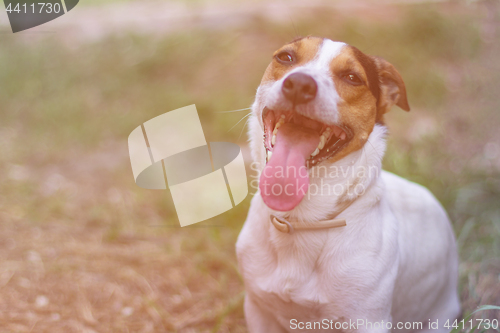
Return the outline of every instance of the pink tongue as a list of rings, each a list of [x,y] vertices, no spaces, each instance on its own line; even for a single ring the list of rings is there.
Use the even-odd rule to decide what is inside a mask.
[[[308,172],[306,166],[306,160],[319,144],[319,134],[314,130],[291,123],[285,123],[279,129],[271,158],[261,174],[259,186],[261,196],[268,207],[274,210],[281,211],[287,211],[291,210],[299,204],[307,192],[309,184]]]

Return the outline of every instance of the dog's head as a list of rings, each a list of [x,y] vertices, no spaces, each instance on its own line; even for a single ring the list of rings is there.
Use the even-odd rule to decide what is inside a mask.
[[[391,64],[381,58],[366,55],[354,47],[344,43],[316,37],[305,37],[293,41],[285,45],[275,52],[272,61],[266,70],[258,90],[253,110],[264,134],[264,145],[267,164],[263,171],[260,181],[261,195],[268,206],[275,210],[286,211],[293,209],[302,199],[309,182],[307,169],[322,163],[333,163],[340,160],[363,147],[376,123],[383,123],[383,116],[394,104],[409,112],[405,87],[401,76]]]

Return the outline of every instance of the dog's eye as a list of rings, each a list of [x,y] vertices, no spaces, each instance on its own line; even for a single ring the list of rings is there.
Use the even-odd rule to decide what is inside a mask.
[[[277,55],[276,54],[276,59],[281,63],[289,64],[293,62],[294,62],[294,58],[290,53],[286,52],[282,52]]]
[[[358,86],[363,84],[363,82],[359,77],[359,76],[353,73],[349,73],[342,76],[342,78],[343,80],[352,85]]]

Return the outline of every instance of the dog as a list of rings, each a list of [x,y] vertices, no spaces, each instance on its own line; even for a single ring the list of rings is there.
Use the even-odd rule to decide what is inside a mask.
[[[457,292],[458,258],[455,238],[446,212],[432,194],[425,188],[381,169],[387,131],[383,117],[394,105],[409,112],[405,85],[401,76],[392,64],[381,58],[367,55],[351,45],[322,38],[310,36],[295,39],[275,52],[258,88],[252,110],[249,133],[252,158],[260,175],[259,190],[252,199],[249,212],[236,244],[236,252],[246,291],[244,310],[249,332],[322,332],[326,331],[361,332],[447,332],[446,325],[450,325],[460,314],[460,304]]]

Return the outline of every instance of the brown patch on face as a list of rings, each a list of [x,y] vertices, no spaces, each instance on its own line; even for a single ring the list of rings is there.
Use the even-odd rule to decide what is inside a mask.
[[[376,72],[371,72],[370,63],[365,61],[361,52],[352,46],[348,46],[343,48],[340,54],[332,60],[330,68],[337,92],[340,98],[338,105],[338,110],[342,124],[348,127],[351,131],[353,136],[350,142],[338,153],[328,161],[333,163],[362,148],[366,142],[376,122],[377,116],[377,99],[375,95],[378,88],[373,86],[377,84],[373,77]],[[362,84],[356,85],[350,83],[345,78],[352,74],[356,75],[362,82]]]
[[[267,68],[262,79],[261,84],[276,81],[282,78],[287,73],[298,66],[301,66],[312,60],[316,55],[323,40],[323,38],[309,36],[303,38],[297,39],[288,44],[285,45],[276,51],[273,55],[273,59]],[[294,60],[288,64],[288,63],[280,63],[276,57],[283,53],[287,53],[291,55]]]

